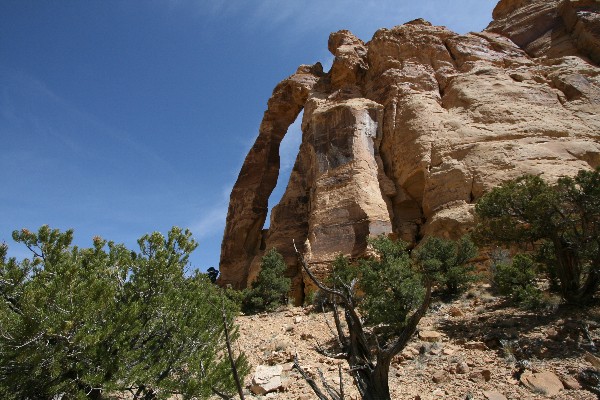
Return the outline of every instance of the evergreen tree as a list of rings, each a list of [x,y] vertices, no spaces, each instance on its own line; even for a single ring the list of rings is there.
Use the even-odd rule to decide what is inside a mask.
[[[536,308],[542,305],[542,291],[536,287],[535,281],[537,274],[534,261],[527,254],[517,254],[510,262],[496,263],[492,265],[493,271],[493,281],[498,291],[502,294],[509,297],[516,303],[526,308]]]
[[[0,396],[7,399],[43,398],[100,398],[102,394],[130,392],[139,398],[160,399],[180,394],[185,398],[207,398],[214,391],[234,391],[234,385],[228,360],[224,355],[225,344],[222,320],[222,301],[219,290],[203,274],[195,273],[188,276],[185,272],[189,254],[197,247],[189,232],[173,227],[166,238],[157,232],[139,239],[140,252],[133,252],[123,246],[94,237],[93,248],[81,249],[72,245],[73,231],[61,232],[43,225],[36,234],[26,230],[13,232],[13,238],[31,249],[32,258],[18,262],[13,258],[7,259],[7,246],[0,246]],[[231,301],[225,305],[227,319],[230,326],[236,310]],[[243,373],[247,373],[247,366],[242,356],[236,361]]]
[[[377,255],[360,261],[358,269],[351,267],[349,262],[340,257],[336,261],[336,271],[330,281],[336,287],[328,287],[316,278],[300,253],[298,255],[304,270],[317,287],[331,297],[337,336],[336,341],[341,348],[335,350],[346,359],[352,372],[355,384],[363,400],[390,400],[389,373],[392,359],[404,348],[414,333],[419,321],[429,306],[434,275],[425,273],[419,269],[419,265],[411,260],[406,244],[402,242],[395,242],[384,236],[369,241]],[[330,387],[326,387],[327,395],[308,377],[296,358],[295,366],[309,383],[319,399],[340,399],[341,395]],[[346,323],[343,327],[337,307],[342,307]],[[373,329],[365,329],[368,324]]]
[[[429,237],[421,243],[414,253],[414,257],[417,261],[422,264],[423,269],[437,275],[437,280],[441,283],[445,285],[445,290],[448,295],[455,295],[463,292],[474,279],[474,266],[467,262],[478,254],[478,250],[474,243],[466,236],[464,236],[457,241],[435,237]]]
[[[261,268],[256,280],[252,283],[251,288],[246,291],[244,302],[244,307],[246,312],[252,312],[269,311],[274,309],[283,304],[286,304],[291,283],[290,279],[284,276],[287,267],[281,254],[273,247],[262,257]]]
[[[547,183],[538,176],[526,176],[506,182],[482,197],[476,205],[476,212],[479,219],[477,234],[484,243],[495,243],[520,247],[524,250],[534,251],[551,279],[558,281],[561,293],[564,299],[571,303],[583,304],[589,302],[598,289],[600,282],[600,167],[594,171],[580,171],[574,178],[568,177],[561,178],[553,185]]]
[[[460,288],[464,278],[457,278],[459,271],[469,270],[463,265],[478,252],[468,237],[455,242],[439,239],[429,239],[412,258],[405,243],[382,235],[368,240],[375,254],[353,263],[341,255],[335,259],[331,276],[326,280],[328,286],[315,277],[301,254],[296,250],[300,261],[306,273],[322,292],[327,294],[331,300],[339,349],[335,350],[347,360],[357,388],[363,400],[390,400],[389,375],[391,361],[406,345],[416,330],[417,325],[429,307],[433,285],[440,282],[446,285],[450,282]],[[295,359],[295,367],[308,382],[318,398],[322,400],[342,398],[340,392],[327,385],[325,394],[308,375]],[[344,328],[338,311],[341,306],[346,323]]]

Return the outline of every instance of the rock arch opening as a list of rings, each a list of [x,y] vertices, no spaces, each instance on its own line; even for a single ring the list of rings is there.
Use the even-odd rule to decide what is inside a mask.
[[[231,193],[226,225],[221,248],[220,271],[219,284],[232,286],[239,289],[247,286],[251,273],[250,269],[254,259],[261,254],[261,248],[267,244],[263,229],[269,210],[269,199],[279,179],[280,163],[280,145],[289,128],[303,109],[310,92],[323,75],[321,63],[310,66],[302,65],[295,73],[278,84],[268,102],[259,130],[257,138],[247,156]]]
[[[303,115],[303,111],[301,111],[295,121],[289,127],[279,147],[280,164],[279,173],[276,185],[269,197],[268,204],[268,213],[263,227],[263,231],[269,229],[271,220],[272,209],[280,202],[286,190],[294,164],[298,154],[302,139],[302,131],[301,126]]]

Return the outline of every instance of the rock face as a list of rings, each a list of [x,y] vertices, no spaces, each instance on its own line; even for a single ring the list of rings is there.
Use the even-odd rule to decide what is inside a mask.
[[[285,257],[297,302],[311,287],[303,277],[293,250],[292,239],[303,247],[307,260],[316,274],[323,274],[338,253],[356,257],[366,252],[366,238],[387,232],[413,243],[428,235],[456,237],[468,230],[473,221],[473,204],[484,193],[500,183],[526,173],[539,174],[551,181],[600,164],[600,3],[592,0],[501,0],[493,12],[494,20],[484,32],[461,35],[419,19],[390,29],[380,29],[367,44],[346,31],[332,33],[327,44],[335,59],[329,73],[324,73],[320,64],[305,66],[275,87],[256,140],[246,159],[231,195],[221,255],[221,283],[243,288],[256,277],[264,250],[275,246]],[[263,230],[269,197],[276,184],[279,167],[279,145],[286,131],[303,109],[303,139],[282,201],[272,210],[269,230]]]

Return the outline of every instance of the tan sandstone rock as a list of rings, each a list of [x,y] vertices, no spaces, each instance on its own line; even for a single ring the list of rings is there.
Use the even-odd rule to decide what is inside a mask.
[[[546,371],[535,373],[527,371],[521,375],[520,380],[522,384],[534,392],[543,394],[547,396],[553,396],[559,393],[564,387],[560,379],[552,372]]]
[[[420,339],[426,342],[440,342],[442,339],[442,335],[440,332],[427,330],[422,330],[424,331],[419,331],[419,335],[418,333]]]
[[[507,398],[502,394],[498,392],[494,391],[484,391],[483,393],[484,397],[488,400],[507,400]]]
[[[277,365],[272,366],[264,365],[259,365],[256,369],[255,373],[252,379],[252,384],[250,388],[252,393],[262,395],[281,389],[284,385],[285,381],[283,374],[283,365]]]
[[[301,245],[311,269],[319,276],[327,274],[330,262],[340,253],[356,258],[368,251],[366,238],[380,234],[391,234],[412,243],[430,235],[456,238],[469,230],[473,223],[473,207],[478,198],[501,182],[525,174],[540,174],[549,181],[600,165],[600,3],[589,0],[501,0],[494,12],[494,20],[484,32],[461,35],[419,19],[395,27],[378,30],[367,44],[345,30],[331,34],[327,47],[335,57],[331,70],[325,74],[319,64],[300,67],[296,73],[278,84],[269,102],[255,143],[247,156],[231,196],[222,247],[220,283],[243,288],[257,276],[264,251],[275,246],[285,258],[293,285],[293,297],[298,304],[313,286],[300,270],[291,240]],[[279,166],[279,145],[286,131],[303,109],[302,142],[284,196],[272,210],[269,230],[263,230],[269,197],[277,181]]]

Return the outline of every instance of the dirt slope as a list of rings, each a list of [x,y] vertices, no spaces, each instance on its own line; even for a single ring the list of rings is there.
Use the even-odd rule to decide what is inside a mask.
[[[502,399],[493,395],[502,395],[509,399],[597,399],[596,395],[584,389],[562,389],[557,395],[549,396],[544,394],[545,389],[528,389],[519,381],[520,371],[527,375],[546,371],[554,374],[563,382],[563,386],[577,386],[578,373],[593,366],[584,357],[593,347],[581,326],[586,325],[596,348],[600,348],[600,306],[584,312],[564,307],[554,310],[533,313],[510,307],[500,298],[494,297],[484,288],[467,294],[452,303],[436,303],[419,325],[419,332],[411,341],[405,350],[393,363],[390,374],[390,383],[393,399]],[[359,399],[344,361],[322,355],[315,350],[316,345],[331,350],[336,343],[326,321],[333,325],[331,312],[315,314],[311,308],[289,307],[273,313],[239,317],[237,321],[240,327],[241,337],[237,344],[238,349],[246,353],[253,368],[245,383],[249,390],[256,366],[282,364],[288,382],[282,390],[262,396],[253,396],[248,389],[248,398],[297,399],[312,399],[317,398],[295,369],[290,370],[294,354],[298,354],[301,365],[318,381],[317,370],[321,370],[331,384],[337,384],[338,364],[342,366],[346,396],[350,399]],[[439,333],[439,341],[432,342],[424,341],[419,337],[433,336],[432,341]]]

